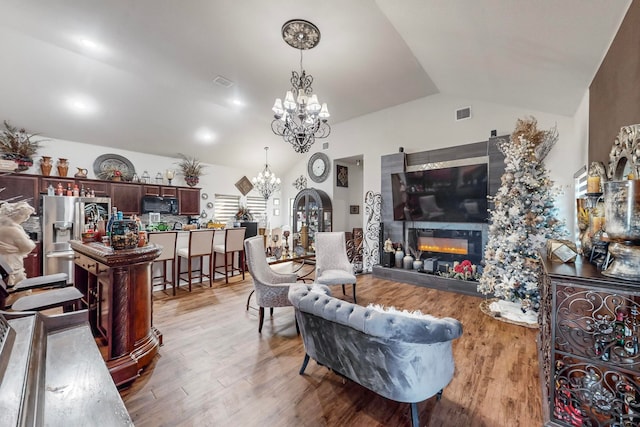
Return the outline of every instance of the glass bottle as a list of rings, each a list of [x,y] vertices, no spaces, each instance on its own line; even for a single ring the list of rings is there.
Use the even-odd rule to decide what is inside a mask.
[[[117,207],[112,207],[111,210],[111,214],[108,221],[106,231],[107,236],[110,236],[111,234],[113,223],[117,218]]]
[[[150,176],[148,172],[148,171],[145,170],[142,175],[141,180],[142,183],[150,183]]]
[[[54,196],[55,194],[55,190],[51,183],[48,187],[47,190],[47,195],[50,196]]]

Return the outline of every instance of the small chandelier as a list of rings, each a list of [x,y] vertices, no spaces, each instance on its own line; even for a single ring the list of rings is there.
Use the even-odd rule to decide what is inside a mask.
[[[275,176],[275,175],[270,169],[268,162],[268,151],[269,147],[264,147],[265,151],[265,167],[263,171],[259,173],[257,177],[253,177],[251,181],[260,194],[267,200],[274,192],[279,190],[281,180]]]
[[[285,23],[282,28],[282,36],[285,42],[291,46],[300,50],[300,73],[293,70],[291,80],[292,88],[286,94],[284,102],[279,98],[276,99],[272,109],[275,118],[271,125],[273,133],[283,137],[285,141],[291,144],[297,153],[307,153],[316,138],[326,138],[331,133],[331,128],[327,121],[330,116],[326,103],[320,104],[317,96],[312,90],[313,77],[305,72],[302,66],[302,52],[316,46],[320,40],[320,30],[313,24],[305,20],[295,19]]]

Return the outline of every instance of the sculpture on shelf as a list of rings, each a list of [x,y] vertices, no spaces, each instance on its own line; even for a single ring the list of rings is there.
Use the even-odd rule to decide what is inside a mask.
[[[6,202],[0,205],[0,252],[13,271],[9,276],[7,286],[13,286],[26,278],[23,262],[24,257],[28,254],[35,248],[35,244],[26,233],[21,224],[29,218],[34,212],[34,208],[24,201],[13,203]]]

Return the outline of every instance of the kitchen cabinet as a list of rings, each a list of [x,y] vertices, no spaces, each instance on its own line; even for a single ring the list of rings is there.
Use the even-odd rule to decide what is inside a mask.
[[[84,187],[86,192],[93,190],[96,197],[110,197],[110,183],[106,181],[92,180],[84,179],[75,180],[77,185],[80,190]]]
[[[177,187],[168,186],[164,186],[160,187],[161,196],[164,197],[178,197],[178,194]],[[198,189],[198,193],[199,195],[199,191]]]
[[[168,186],[144,185],[142,185],[142,192],[143,196],[151,196],[172,197],[177,197],[177,187]]]
[[[200,215],[200,189],[196,188],[177,188],[177,192],[179,201],[179,214],[184,215]]]
[[[547,426],[614,426],[623,427],[640,425],[640,352],[638,346],[640,334],[640,283],[604,277],[597,268],[579,257],[574,264],[553,263],[545,259],[543,263],[544,273],[541,294],[541,306],[539,348],[543,402],[543,413]]]
[[[315,232],[332,231],[332,208],[331,199],[324,191],[312,188],[308,188],[301,191],[296,195],[293,206],[293,230],[294,236],[298,236],[297,243],[293,246],[301,246],[307,253],[314,252]]]
[[[141,211],[141,187],[139,184],[131,183],[112,182],[110,186],[111,200],[111,207],[117,207],[118,211],[122,211],[124,215],[128,215],[139,214]]]
[[[40,178],[40,193],[47,194],[48,188],[50,184],[55,190],[59,184],[61,184],[66,193],[68,186],[73,188],[75,184],[75,179],[71,178],[52,176],[48,176]]]
[[[145,196],[160,196],[161,192],[160,191],[160,186],[152,185],[143,185],[142,188],[142,194]]]
[[[39,203],[38,176],[12,174],[0,176],[0,189],[5,189],[0,192],[0,200],[8,200],[14,202],[24,200],[35,209],[35,214],[39,214]]]

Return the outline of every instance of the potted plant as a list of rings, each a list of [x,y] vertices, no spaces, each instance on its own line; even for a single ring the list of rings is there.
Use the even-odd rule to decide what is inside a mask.
[[[184,177],[187,184],[192,187],[198,184],[199,178],[202,174],[203,168],[205,167],[199,160],[194,157],[190,157],[183,154],[178,154],[182,159],[178,164]]]
[[[31,139],[35,134],[29,135],[24,128],[19,129],[11,125],[5,119],[4,124],[5,128],[0,135],[0,151],[3,159],[15,161],[18,166],[16,171],[24,171],[33,165],[33,156],[36,154],[39,147],[39,141],[32,141]]]

